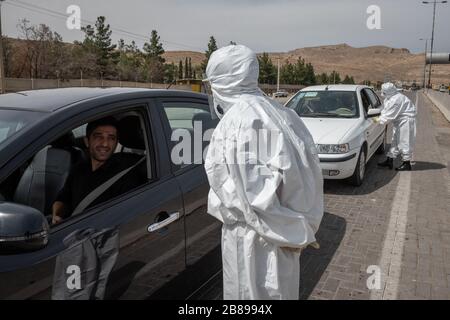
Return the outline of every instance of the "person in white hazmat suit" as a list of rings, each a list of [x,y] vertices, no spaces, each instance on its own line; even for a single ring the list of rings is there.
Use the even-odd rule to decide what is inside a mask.
[[[383,108],[378,121],[382,124],[393,122],[393,133],[391,145],[385,161],[378,164],[379,166],[393,169],[393,162],[400,154],[403,162],[400,167],[395,169],[399,171],[409,171],[412,169],[411,164],[416,135],[416,123],[415,119],[417,114],[416,107],[408,97],[398,91],[394,84],[388,82],[383,84],[381,90],[384,99]]]
[[[212,135],[205,161],[205,167],[210,185],[207,212],[222,222],[223,298],[227,300],[232,299],[299,299],[300,251],[308,245],[318,246],[315,237],[323,215],[323,179],[315,145],[309,132],[300,118],[292,111],[269,99],[258,87],[259,66],[257,56],[248,48],[241,45],[231,45],[217,50],[211,56],[205,73],[212,92],[214,109],[221,119]]]

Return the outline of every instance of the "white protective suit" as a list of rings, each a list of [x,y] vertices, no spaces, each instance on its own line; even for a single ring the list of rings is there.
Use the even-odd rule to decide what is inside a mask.
[[[411,161],[416,135],[416,123],[415,119],[417,114],[416,107],[410,100],[410,99],[398,91],[393,83],[384,83],[382,86],[382,95],[385,99],[384,100],[383,107],[380,118],[380,123],[383,124],[391,122],[393,123],[393,133],[391,147],[387,155],[390,158],[396,158],[400,153],[403,161]]]
[[[211,187],[208,202],[208,213],[223,222],[222,233],[222,246],[224,299],[299,299],[300,264],[299,259],[301,249],[314,242],[323,214],[323,179],[315,145],[309,132],[296,113],[267,98],[258,87],[259,64],[255,53],[243,45],[232,45],[217,50],[211,55],[206,72],[213,94],[214,105],[219,104],[224,113],[212,136],[205,162],[205,167]],[[262,149],[271,144],[269,152],[255,152],[255,140]]]

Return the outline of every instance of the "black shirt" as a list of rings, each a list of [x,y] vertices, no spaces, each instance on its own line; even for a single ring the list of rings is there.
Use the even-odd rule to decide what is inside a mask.
[[[73,167],[62,190],[58,194],[56,201],[60,201],[64,203],[66,216],[64,218],[69,217],[80,202],[91,192],[99,186],[120,172],[134,165],[140,158],[133,154],[115,153],[101,166],[97,170],[93,171],[90,159]],[[146,178],[147,174],[142,173],[144,167],[145,171],[145,161],[141,161],[143,162],[134,168],[122,177],[106,190],[87,207],[91,207],[125,193],[130,190],[146,182]]]

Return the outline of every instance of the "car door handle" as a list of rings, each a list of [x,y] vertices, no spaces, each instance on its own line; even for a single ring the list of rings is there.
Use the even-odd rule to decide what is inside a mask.
[[[179,216],[180,216],[179,212],[173,212],[175,213],[171,213],[168,218],[167,218],[162,221],[149,225],[147,230],[149,231],[147,232],[153,232],[158,230],[164,227],[177,220],[178,220]]]

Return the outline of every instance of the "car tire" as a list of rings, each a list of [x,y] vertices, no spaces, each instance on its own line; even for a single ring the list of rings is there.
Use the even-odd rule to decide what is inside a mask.
[[[364,146],[362,146],[355,169],[355,170],[352,176],[350,177],[349,181],[351,185],[356,186],[360,186],[363,182],[365,176],[366,168],[366,151]]]
[[[376,155],[377,154],[381,155],[385,153],[387,148],[387,129],[385,129],[383,140],[382,144],[380,145],[376,151]]]

